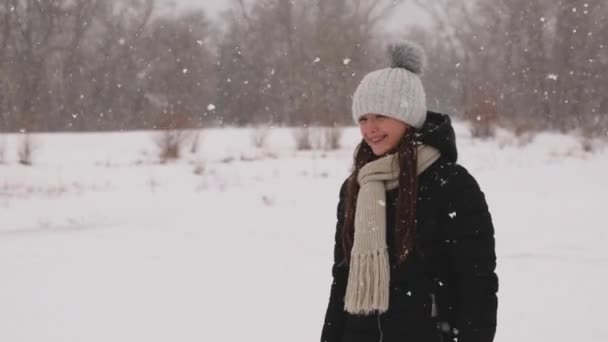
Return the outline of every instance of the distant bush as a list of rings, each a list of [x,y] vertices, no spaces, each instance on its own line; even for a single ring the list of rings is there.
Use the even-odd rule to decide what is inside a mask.
[[[23,165],[32,165],[32,157],[34,148],[32,139],[30,135],[26,133],[21,138],[17,146],[18,150],[17,152],[18,156],[19,163]]]
[[[296,150],[302,151],[309,150],[313,150],[312,133],[312,129],[308,126],[300,126],[302,127],[297,127],[292,130],[292,135],[294,138]]]
[[[5,162],[5,138],[4,136],[0,136],[0,164],[4,164]]]
[[[497,97],[494,90],[486,87],[469,88],[472,93],[470,100],[470,104],[468,108],[464,113],[464,118],[470,122],[471,132],[472,137],[477,138],[486,139],[495,136],[498,116],[497,101]]]
[[[203,175],[206,171],[206,163],[202,160],[197,160],[194,164],[193,173],[196,175]]]
[[[251,142],[254,147],[261,149],[265,147],[267,142],[267,140],[270,130],[270,126],[266,125],[259,125],[255,127],[251,133]]]
[[[326,150],[335,150],[340,148],[340,141],[343,135],[343,127],[333,126],[323,128],[323,148]]]
[[[202,132],[201,131],[197,131],[192,134],[193,135],[191,143],[190,152],[193,154],[197,153],[200,144]]]
[[[197,150],[199,137],[196,132],[191,129],[194,125],[191,121],[191,117],[187,115],[171,114],[161,114],[155,126],[160,132],[154,136],[154,140],[159,150],[159,159],[164,163],[170,160],[178,159],[183,146],[186,142],[191,141],[192,143],[190,150]]]
[[[174,160],[180,158],[180,153],[181,147],[191,134],[191,132],[179,130],[164,130],[156,135],[155,142],[159,149],[159,157],[162,162],[166,162],[170,160]]]

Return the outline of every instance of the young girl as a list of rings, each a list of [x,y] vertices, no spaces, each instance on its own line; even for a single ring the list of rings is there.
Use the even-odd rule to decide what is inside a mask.
[[[352,111],[363,138],[356,150],[352,174],[342,185],[338,207],[331,292],[321,338],[321,342],[394,342],[430,342],[434,341],[491,342],[495,335],[498,281],[495,271],[496,261],[492,220],[483,194],[474,178],[458,163],[454,131],[448,116],[427,111],[424,89],[418,76],[422,71],[423,52],[418,46],[406,43],[388,47],[393,67],[374,71],[365,76],[354,93]]]

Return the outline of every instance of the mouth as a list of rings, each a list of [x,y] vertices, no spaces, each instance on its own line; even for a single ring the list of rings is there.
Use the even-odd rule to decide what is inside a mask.
[[[384,140],[387,137],[385,136],[380,136],[382,137],[377,137],[368,139],[368,142],[373,144],[377,144]]]

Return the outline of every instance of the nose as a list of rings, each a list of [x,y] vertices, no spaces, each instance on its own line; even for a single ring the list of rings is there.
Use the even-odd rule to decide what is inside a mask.
[[[378,127],[375,118],[371,117],[367,119],[364,125],[365,132],[368,133],[374,133],[377,131]]]

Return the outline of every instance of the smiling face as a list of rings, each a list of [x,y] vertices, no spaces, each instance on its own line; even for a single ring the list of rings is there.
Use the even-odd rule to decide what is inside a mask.
[[[409,127],[407,124],[399,120],[389,117],[377,114],[365,114],[359,118],[359,126],[363,138],[370,147],[376,156],[382,156],[397,146],[399,142]]]

